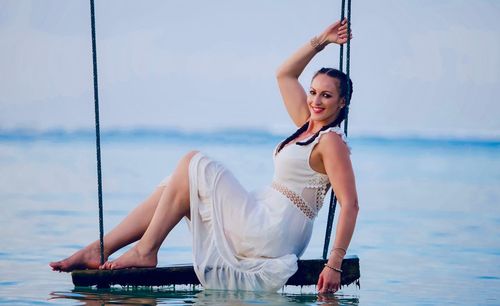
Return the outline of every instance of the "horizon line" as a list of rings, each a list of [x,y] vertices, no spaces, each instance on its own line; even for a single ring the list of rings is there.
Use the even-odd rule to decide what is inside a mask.
[[[290,134],[263,128],[247,128],[249,127],[209,129],[201,131],[193,129],[165,128],[152,128],[140,127],[138,128],[101,128],[101,135],[110,140],[125,140],[129,138],[136,139],[141,136],[147,138],[154,138],[161,137],[166,139],[189,140],[197,139],[210,140],[221,140],[235,142],[241,142],[247,140],[250,135],[252,142],[256,142],[278,141]],[[357,141],[419,141],[442,142],[465,143],[476,143],[500,145],[500,135],[493,134],[489,135],[481,135],[474,137],[470,135],[459,133],[452,135],[448,134],[406,133],[365,133],[357,131],[347,138]],[[8,141],[12,142],[21,141],[54,140],[86,140],[95,138],[95,129],[73,129],[55,128],[43,130],[28,128],[4,129],[0,128],[0,142]],[[240,137],[246,136],[245,140]]]

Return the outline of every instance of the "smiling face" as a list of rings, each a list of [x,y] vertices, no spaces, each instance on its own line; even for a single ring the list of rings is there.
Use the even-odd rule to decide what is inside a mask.
[[[340,91],[339,80],[322,73],[316,76],[312,81],[307,101],[311,115],[309,119],[323,125],[330,123],[336,119],[340,111],[345,105],[345,99],[340,97]]]

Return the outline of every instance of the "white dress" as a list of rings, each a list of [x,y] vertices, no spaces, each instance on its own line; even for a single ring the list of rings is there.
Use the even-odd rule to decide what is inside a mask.
[[[196,274],[204,288],[212,289],[266,291],[278,291],[297,270],[297,260],[303,253],[311,237],[313,222],[323,203],[324,197],[330,185],[328,176],[314,171],[309,164],[309,157],[313,148],[319,141],[323,133],[336,132],[346,141],[345,136],[340,128],[336,127],[323,131],[311,144],[304,146],[289,144],[278,153],[274,152],[275,171],[273,181],[268,187],[252,192],[246,191],[232,174],[223,165],[198,152],[191,160],[189,166],[190,198],[190,218],[188,224],[192,233],[193,245],[193,264]]]

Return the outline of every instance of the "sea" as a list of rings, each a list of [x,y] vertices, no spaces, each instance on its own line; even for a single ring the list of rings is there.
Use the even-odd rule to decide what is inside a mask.
[[[500,138],[486,139],[451,137],[405,137],[349,136],[360,207],[356,228],[347,253],[360,258],[360,286],[352,285],[344,287],[334,295],[319,296],[314,286],[288,286],[275,293],[266,293],[205,290],[201,287],[143,287],[135,288],[115,286],[109,289],[73,287],[70,274],[53,272],[47,264],[51,261],[62,259],[99,237],[95,133],[87,130],[68,131],[60,130],[43,131],[15,130],[0,132],[0,304],[5,305],[188,305],[500,305]],[[222,162],[250,190],[270,184],[273,173],[272,151],[276,144],[286,136],[261,130],[225,130],[202,132],[133,129],[129,130],[104,130],[101,137],[104,231],[109,231],[168,175],[186,152],[196,149]],[[165,240],[159,254],[159,266],[191,262],[191,239],[187,225],[182,221]],[[326,204],[316,220],[312,239],[302,259],[316,259],[322,256],[327,214]]]

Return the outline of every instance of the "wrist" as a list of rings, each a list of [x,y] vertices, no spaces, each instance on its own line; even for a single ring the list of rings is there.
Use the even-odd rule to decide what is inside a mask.
[[[331,43],[328,39],[328,35],[325,33],[321,33],[321,34],[317,36],[322,45],[325,46]]]
[[[342,263],[344,257],[346,253],[345,249],[338,247],[337,248],[333,248],[330,253],[330,256],[328,260],[328,263],[333,265],[336,267],[340,267]]]
[[[341,259],[342,260],[346,254],[346,249],[339,247],[334,247],[330,252],[330,256],[334,256]]]
[[[339,258],[334,256],[330,256],[330,257],[327,262],[328,265],[333,266],[339,268],[341,267],[342,263],[342,258]]]
[[[325,266],[324,267],[339,273],[342,273],[343,272],[342,268],[341,270],[339,266],[338,268],[335,266],[333,266],[327,263],[323,265]]]
[[[327,39],[327,38],[324,34],[320,34],[322,35],[314,36],[310,41],[310,43],[313,48],[316,52],[320,52],[321,51],[330,43]]]

